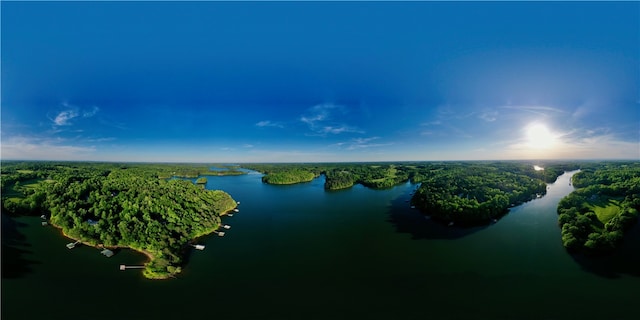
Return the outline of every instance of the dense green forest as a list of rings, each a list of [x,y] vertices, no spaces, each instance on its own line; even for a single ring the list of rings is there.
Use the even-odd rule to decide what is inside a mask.
[[[562,232],[562,241],[567,250],[594,254],[610,252],[622,241],[625,231],[636,224],[637,219],[640,208],[640,163],[635,162],[607,162],[609,163],[592,164],[573,176],[572,183],[578,189],[561,200],[558,206],[558,219]]]
[[[192,239],[210,233],[218,228],[221,215],[236,207],[236,202],[224,191],[211,191],[198,187],[189,181],[179,179],[167,180],[158,177],[175,167],[162,168],[162,165],[131,165],[68,163],[2,163],[2,199],[3,211],[15,214],[41,214],[50,215],[50,223],[60,228],[66,236],[94,246],[117,247],[129,247],[146,253],[152,257],[144,270],[144,275],[149,278],[165,278],[180,272],[185,247]]]
[[[434,166],[425,171],[420,172],[421,185],[412,198],[412,203],[426,214],[440,220],[463,224],[470,224],[485,223],[505,213],[510,207],[546,194],[546,185],[543,180],[544,172],[534,170],[532,165],[528,164],[511,162],[499,163],[464,163]]]

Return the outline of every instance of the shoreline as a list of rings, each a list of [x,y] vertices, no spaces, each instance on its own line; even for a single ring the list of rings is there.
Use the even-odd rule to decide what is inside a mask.
[[[64,232],[63,228],[51,222],[50,216],[47,220],[50,225],[58,229],[63,236],[74,241],[87,246],[98,249],[129,249],[142,254],[147,257],[147,261],[144,264],[145,269],[142,269],[143,276],[148,279],[155,280],[160,280],[174,278],[178,272],[173,273],[169,272],[164,277],[146,277],[144,271],[155,258],[155,256],[149,251],[140,248],[136,248],[129,246],[119,245],[109,246],[102,244],[92,244],[76,238],[72,237]],[[219,229],[222,224],[220,217],[221,217],[230,213],[238,207],[236,202],[236,206],[228,210],[221,213],[218,217],[218,225],[214,228],[208,230],[201,234],[196,235],[185,243],[186,246],[190,245],[199,238],[210,235]]]

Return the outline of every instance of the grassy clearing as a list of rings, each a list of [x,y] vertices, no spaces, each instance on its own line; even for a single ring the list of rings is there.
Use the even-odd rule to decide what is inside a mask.
[[[25,189],[33,189],[44,180],[40,178],[35,179],[31,179],[20,182],[20,187],[16,189],[15,186],[6,187],[6,188],[1,196],[6,197],[11,201],[19,201],[24,198],[24,194],[21,189],[27,190]]]
[[[32,170],[15,170],[19,173],[29,174],[35,172]]]
[[[594,200],[590,200],[587,207],[595,212],[598,218],[603,224],[607,222],[614,217],[620,213],[620,201],[624,199],[620,198],[614,198],[603,196],[601,196]]]
[[[383,181],[389,179],[394,179],[398,170],[394,167],[393,166],[388,169],[385,177],[377,179],[371,180],[373,182],[378,182]]]

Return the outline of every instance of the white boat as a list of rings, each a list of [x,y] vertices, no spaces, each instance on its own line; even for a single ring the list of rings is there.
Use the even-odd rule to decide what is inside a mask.
[[[199,245],[194,245],[193,247],[198,250],[204,250],[205,248],[205,246],[203,245],[197,244]]]

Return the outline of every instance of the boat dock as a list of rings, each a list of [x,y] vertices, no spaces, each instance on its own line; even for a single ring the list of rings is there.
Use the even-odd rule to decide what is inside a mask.
[[[144,266],[134,266],[120,265],[119,269],[122,271],[123,271],[127,269],[143,269],[146,267]]]
[[[78,239],[78,241],[71,243],[69,243],[65,246],[69,249],[71,249],[75,248],[76,245],[81,243],[80,242]]]
[[[110,250],[105,248],[106,249],[103,249],[100,253],[106,256],[107,257],[112,257],[114,254],[114,252]]]
[[[196,244],[198,245],[190,245],[193,247],[198,250],[204,250],[205,248],[205,246],[203,245]]]

